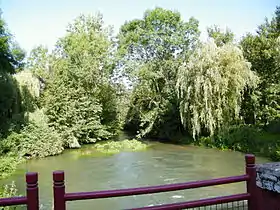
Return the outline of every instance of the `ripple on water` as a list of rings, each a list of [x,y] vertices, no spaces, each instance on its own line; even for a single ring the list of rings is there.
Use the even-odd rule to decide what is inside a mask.
[[[40,197],[45,209],[51,209],[52,203],[52,186],[51,174],[53,170],[62,169],[66,172],[66,192],[85,191],[89,191],[113,189],[167,184],[214,178],[233,175],[239,175],[244,172],[244,154],[233,152],[221,152],[217,150],[194,147],[170,145],[166,144],[155,144],[153,148],[149,150],[140,152],[125,152],[110,156],[86,156],[78,159],[76,153],[66,153],[61,155],[40,160],[33,160],[29,161],[25,164],[21,165],[21,170],[4,182],[9,182],[15,180],[21,194],[25,193],[24,177],[24,171],[39,171]],[[224,185],[199,189],[195,189],[149,195],[131,196],[132,197],[81,201],[75,202],[70,202],[67,206],[67,210],[92,209],[92,205],[97,209],[125,209],[150,205],[150,206],[174,202],[198,199],[211,196],[226,195],[245,191],[244,184],[234,184],[232,185]]]

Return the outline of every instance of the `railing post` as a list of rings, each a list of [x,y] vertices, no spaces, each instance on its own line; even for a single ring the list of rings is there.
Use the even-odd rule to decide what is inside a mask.
[[[54,202],[54,210],[66,210],[66,204],[64,196],[65,196],[65,192],[64,175],[64,171],[54,171],[53,174],[53,190]]]
[[[250,199],[248,201],[248,210],[258,210],[257,198],[257,194],[256,175],[256,171],[255,160],[255,156],[251,154],[247,154],[245,155],[246,167],[246,174],[250,177],[246,184],[247,186],[247,191],[250,195]]]
[[[39,210],[39,198],[38,181],[38,173],[33,172],[30,172],[26,173],[26,187],[27,205],[27,210]]]

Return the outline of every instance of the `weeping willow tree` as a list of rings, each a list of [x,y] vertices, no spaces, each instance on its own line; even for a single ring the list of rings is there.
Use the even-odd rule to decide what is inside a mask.
[[[276,50],[278,55],[276,59],[276,63],[279,70],[280,70],[280,36],[279,36],[276,41]]]
[[[232,44],[228,44],[218,47],[212,40],[197,48],[190,58],[188,62],[180,66],[178,72],[176,88],[180,103],[180,115],[182,124],[188,129],[190,130],[194,139],[200,135],[203,130],[212,136],[215,131],[219,130],[223,125],[227,125],[235,120],[239,118],[239,112],[244,90],[249,87],[254,87],[258,81],[258,77],[250,70],[251,64],[244,59],[241,49],[240,49]]]
[[[40,83],[38,79],[33,75],[31,71],[27,70],[24,70],[14,75],[14,77],[18,83],[19,85],[20,92],[21,98],[21,104],[23,107],[25,112],[33,112],[37,108],[37,101],[40,95]]]

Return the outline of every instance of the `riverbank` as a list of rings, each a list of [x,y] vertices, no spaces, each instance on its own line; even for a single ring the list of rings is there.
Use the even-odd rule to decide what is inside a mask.
[[[251,125],[243,125],[241,126],[234,126],[224,130],[218,134],[214,135],[211,137],[201,137],[195,141],[189,136],[181,137],[178,141],[179,144],[190,144],[198,146],[205,146],[211,148],[216,148],[222,150],[231,150],[240,152],[245,153],[251,153],[257,156],[268,158],[273,161],[280,161],[280,132],[274,131],[268,127]]]
[[[173,144],[188,145],[203,146],[211,148],[216,148],[222,150],[232,150],[244,153],[252,153],[258,156],[266,157],[274,161],[280,161],[280,134],[265,130],[263,127],[251,126],[246,125],[246,126],[231,127],[231,128],[211,137],[201,137],[195,141],[188,135],[174,137],[171,141],[164,141]],[[129,136],[131,140],[125,139],[129,137],[121,133],[118,141],[103,141],[93,144],[93,148],[100,153],[109,154],[115,154],[122,151],[137,151],[144,150],[149,146],[145,143],[142,142],[146,139],[139,141]],[[19,155],[14,155],[0,156],[0,179],[6,178],[16,170],[18,164],[30,158]],[[59,151],[56,153],[45,153],[45,156],[39,158],[61,154],[64,150],[52,148],[52,151]],[[94,151],[89,150],[84,155],[90,155]],[[41,148],[42,151],[45,148]]]
[[[280,134],[263,129],[263,127],[251,126],[233,127],[219,134],[212,137],[202,137],[195,141],[188,135],[174,137],[171,141],[162,141],[165,143],[176,145],[183,145],[181,146],[191,145],[210,148],[216,148],[220,150],[230,150],[245,153],[252,153],[260,157],[266,157],[273,161],[280,161]],[[84,156],[94,156],[110,155],[118,153],[122,151],[141,151],[153,146],[151,139],[148,141],[144,139],[140,141],[132,138],[132,135],[127,136],[124,132],[114,141],[103,141],[93,144],[86,149],[75,149],[77,152],[77,158]],[[28,159],[33,159],[39,157],[26,157],[19,155],[11,154],[6,156],[0,156],[0,179],[4,179],[13,174],[19,164]],[[63,155],[63,151],[52,149],[52,151],[59,151],[58,153],[44,153],[47,154],[51,154],[44,157]]]
[[[217,158],[220,157],[228,158],[232,161],[231,165],[236,164],[243,166],[243,155],[235,152],[222,152],[217,150],[213,150],[209,147],[215,147],[207,144],[208,148],[205,148],[206,144],[201,142],[199,147],[188,146],[185,141],[184,145],[172,144],[166,142],[166,144],[161,144],[155,141],[140,141],[133,139],[130,140],[126,139],[122,141],[106,141],[95,144],[90,144],[82,146],[80,149],[68,149],[60,155],[52,156],[38,160],[31,159],[22,167],[26,168],[28,164],[28,170],[36,171],[41,170],[47,175],[42,179],[44,179],[48,180],[52,170],[57,167],[64,170],[72,172],[71,168],[79,170],[83,172],[78,174],[87,174],[87,176],[92,178],[93,174],[96,178],[100,177],[96,174],[100,174],[102,170],[108,177],[110,173],[113,178],[116,179],[116,184],[122,178],[118,176],[127,176],[127,180],[132,179],[131,177],[138,176],[140,173],[143,178],[145,172],[140,171],[136,173],[135,170],[141,170],[137,167],[145,168],[154,164],[154,169],[158,170],[158,164],[162,165],[162,170],[165,174],[164,180],[173,180],[173,167],[178,167],[177,176],[186,168],[190,176],[194,175],[191,171],[197,171],[194,173],[200,173],[207,174],[204,176],[212,176],[213,168],[217,166],[215,174],[218,172],[221,164]],[[9,184],[9,185],[5,187],[6,192],[13,192],[14,188],[22,190],[24,183],[21,183],[23,186],[19,186],[17,181],[17,186]],[[143,151],[144,152],[136,153],[124,153],[120,155],[112,156],[110,155],[123,151]],[[6,180],[10,183],[19,175],[14,175]],[[128,158],[134,158],[137,157],[137,160],[128,160],[133,163],[122,162]],[[94,165],[98,163],[101,159],[104,163],[99,165],[97,169]],[[202,167],[205,165],[205,161],[208,162],[209,170]],[[171,170],[165,171],[166,164],[168,164]],[[151,160],[147,160],[145,153],[151,156]],[[93,181],[92,188],[96,188],[96,181]],[[187,162],[181,166],[178,161]],[[146,175],[155,173],[152,169]],[[110,182],[106,183],[106,187],[111,187]],[[105,155],[93,154],[97,152],[97,151]],[[43,188],[47,188],[47,184],[42,184]],[[212,161],[208,160],[208,156],[212,157]],[[219,174],[219,176],[226,175],[231,175],[229,174]],[[235,155],[238,160],[233,161]],[[139,184],[143,185],[147,183],[140,182]],[[72,175],[68,173],[67,179]],[[233,173],[239,169],[236,169],[230,173]],[[178,156],[178,158],[174,158],[173,155]],[[71,182],[75,182],[74,180],[70,178]],[[153,148],[145,151],[149,147]],[[107,163],[109,160],[114,162]],[[224,147],[220,150],[226,150]],[[72,166],[68,167],[67,168],[67,164]],[[117,164],[114,168],[113,164]],[[103,165],[106,169],[102,169]],[[161,157],[163,154],[165,158]],[[197,168],[199,164],[200,169]],[[106,166],[103,164],[109,164]],[[127,173],[129,175],[123,175]],[[24,182],[22,179],[20,182]],[[128,170],[131,166],[132,168]],[[45,181],[40,182],[44,183]]]
[[[79,156],[89,156],[96,152],[97,151],[106,155],[110,155],[118,153],[122,151],[141,151],[147,149],[148,145],[135,139],[127,140],[129,139],[123,139],[125,140],[117,141],[107,141],[94,144],[93,147],[95,150],[91,149],[86,151],[81,151],[81,155],[80,153]],[[32,158],[23,157],[12,155],[7,155],[6,157],[4,156],[0,157],[0,180],[8,177],[12,175],[16,170],[19,164],[23,163],[24,161],[28,161],[28,159],[34,159],[34,157]],[[16,196],[17,194],[17,188],[14,182],[11,183],[0,187],[0,197],[7,197]],[[61,152],[60,152],[55,155],[60,155],[63,153]],[[52,155],[48,155],[44,157],[54,156]],[[79,150],[81,149],[76,149]]]
[[[93,144],[93,148],[91,148],[96,150],[89,150],[85,153],[82,155],[90,155],[95,152],[97,151],[99,152],[107,155],[114,154],[124,151],[139,151],[144,150],[148,148],[148,144],[142,142],[135,139],[122,139],[124,140],[116,141],[104,141]],[[0,156],[0,179],[3,179],[11,175],[16,169],[19,164],[29,159],[37,158],[41,158],[58,155],[62,154],[63,151],[59,150],[56,151],[60,151],[58,153],[54,153],[40,157],[29,157],[20,156],[20,154],[16,155],[14,155]]]

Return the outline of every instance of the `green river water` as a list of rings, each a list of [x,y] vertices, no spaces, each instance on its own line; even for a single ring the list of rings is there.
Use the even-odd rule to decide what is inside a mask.
[[[40,200],[43,209],[52,210],[52,171],[57,170],[64,170],[66,175],[66,192],[89,191],[124,188],[165,184],[198,180],[216,178],[226,176],[239,175],[244,174],[244,155],[238,152],[224,151],[199,147],[189,146],[183,146],[159,143],[154,143],[153,147],[147,150],[138,152],[124,152],[109,156],[104,156],[96,152],[89,156],[83,156],[82,153],[92,150],[92,146],[85,146],[78,150],[69,150],[58,156],[50,157],[38,160],[31,160],[21,165],[15,174],[1,183],[9,183],[14,180],[21,194],[25,194],[25,179],[24,175],[26,171],[33,171],[39,173]],[[127,197],[95,200],[79,201],[72,201],[67,203],[67,210],[95,209],[98,210],[124,209],[152,205],[184,201],[215,196],[227,195],[244,192],[245,188],[245,183],[234,184],[203,188],[198,189],[148,195],[142,195]],[[265,158],[257,158],[257,163],[268,162]]]

